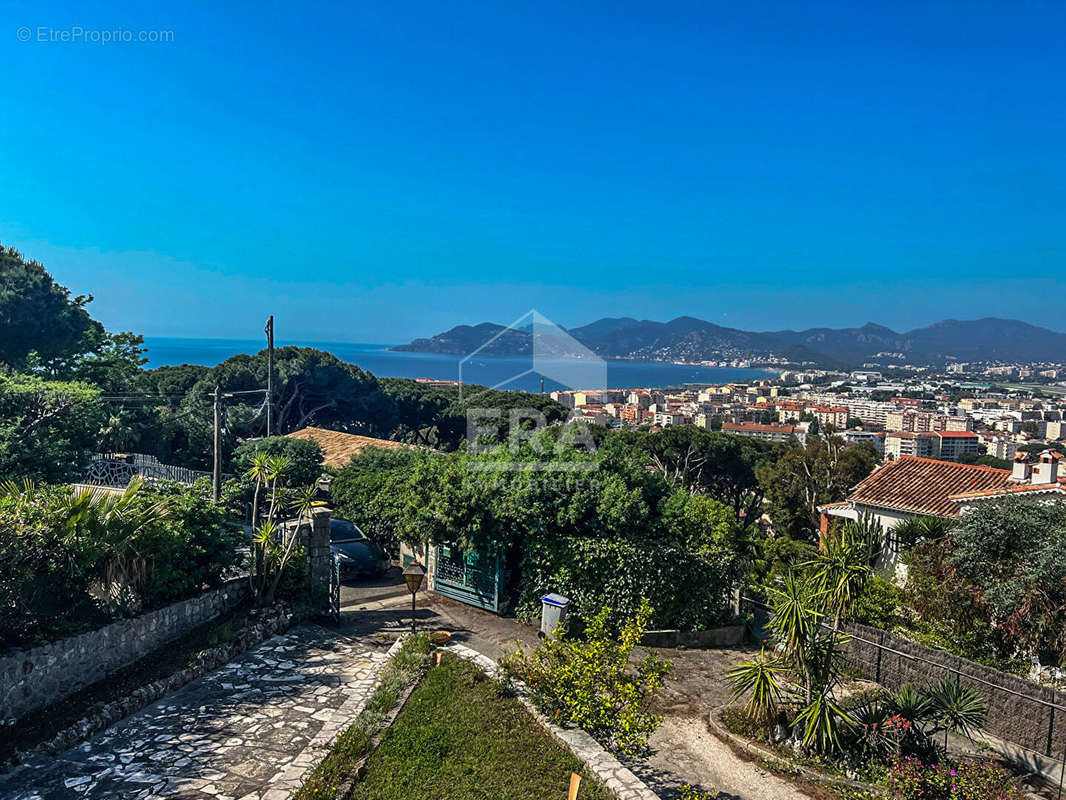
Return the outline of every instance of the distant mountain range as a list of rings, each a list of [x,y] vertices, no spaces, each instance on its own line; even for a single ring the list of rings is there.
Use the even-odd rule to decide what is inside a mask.
[[[566,332],[601,357],[662,361],[697,361],[778,357],[797,363],[807,362],[829,367],[846,367],[874,361],[883,363],[942,364],[949,361],[1066,361],[1066,335],[1015,320],[988,318],[968,321],[946,320],[901,334],[872,322],[858,328],[816,328],[800,331],[751,332],[721,326],[691,317],[680,317],[666,323],[625,317],[601,319]],[[520,356],[532,353],[532,335],[529,329],[514,329],[488,322],[473,326],[462,325],[432,337],[417,339],[392,350],[466,355],[481,347],[481,354],[493,356]],[[878,354],[902,354],[897,357]]]

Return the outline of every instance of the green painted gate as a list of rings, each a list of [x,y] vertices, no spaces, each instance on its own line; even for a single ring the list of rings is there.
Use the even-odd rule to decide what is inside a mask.
[[[491,556],[474,551],[465,552],[456,545],[437,545],[434,569],[434,586],[437,593],[464,603],[498,613],[501,605],[501,596],[504,586],[503,563],[502,555]]]

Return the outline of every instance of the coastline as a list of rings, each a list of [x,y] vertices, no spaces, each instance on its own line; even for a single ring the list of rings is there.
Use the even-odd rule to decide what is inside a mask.
[[[278,340],[277,347],[290,345],[324,350],[381,378],[425,378],[435,380],[455,380],[458,376],[459,355],[390,350],[387,344],[369,343]],[[700,383],[717,384],[775,376],[775,371],[758,368],[710,367],[701,365],[625,359],[606,359],[608,388],[665,387]],[[265,348],[265,340],[250,340],[145,336],[145,344],[149,361],[145,368],[191,364],[211,367],[239,353],[253,354]],[[534,391],[540,390],[539,377],[529,371],[529,358],[513,357],[480,356],[464,364],[464,382]],[[545,390],[558,388],[549,381]]]

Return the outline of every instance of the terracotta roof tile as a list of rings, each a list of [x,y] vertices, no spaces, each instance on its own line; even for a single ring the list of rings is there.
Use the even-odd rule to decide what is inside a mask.
[[[847,497],[851,502],[920,514],[944,516],[955,516],[958,508],[949,498],[963,493],[1006,488],[1011,471],[983,466],[969,465],[912,456],[902,456],[896,460],[885,464],[873,472],[857,485]]]
[[[796,430],[795,426],[784,424],[762,424],[751,422],[742,422],[740,423],[723,423],[722,427],[722,431],[748,432],[761,432],[784,433],[792,434]]]
[[[951,500],[960,500],[973,499],[1031,492],[1065,492],[1064,481],[1060,480],[1054,483],[1042,484],[1023,484],[992,489],[959,493],[951,496]]]
[[[323,466],[341,468],[348,465],[353,458],[369,447],[377,447],[385,449],[415,448],[415,446],[406,443],[347,433],[309,426],[286,435],[291,438],[315,441],[322,448],[324,456]]]

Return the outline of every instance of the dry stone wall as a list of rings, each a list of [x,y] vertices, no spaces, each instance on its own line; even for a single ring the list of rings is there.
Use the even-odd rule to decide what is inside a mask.
[[[36,647],[14,651],[0,657],[0,708],[4,720],[18,719],[58,701],[102,679],[234,607],[247,593],[247,581],[242,578],[190,598],[130,619],[121,620],[98,629]]]

